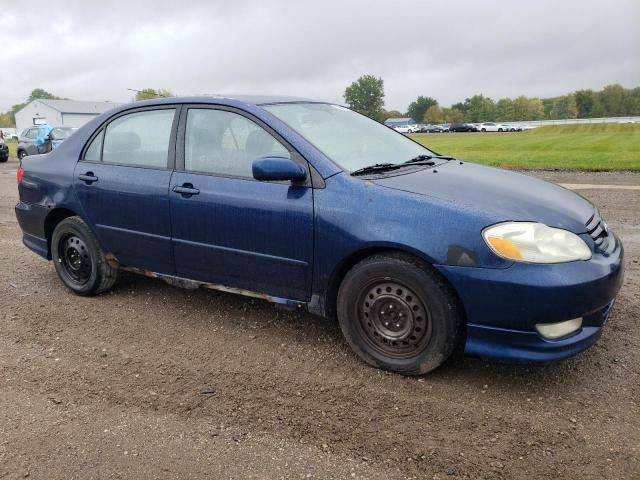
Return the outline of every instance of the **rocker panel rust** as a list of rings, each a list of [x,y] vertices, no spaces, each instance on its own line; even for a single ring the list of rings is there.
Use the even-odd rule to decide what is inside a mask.
[[[105,256],[106,263],[113,268],[142,275],[147,277],[160,279],[173,286],[190,290],[200,288],[205,288],[265,300],[286,308],[299,308],[306,307],[306,303],[285,298],[273,296],[263,293],[232,287],[226,285],[208,282],[198,281],[170,275],[155,272],[140,268],[124,266],[120,264],[116,257],[111,253],[107,253]]]

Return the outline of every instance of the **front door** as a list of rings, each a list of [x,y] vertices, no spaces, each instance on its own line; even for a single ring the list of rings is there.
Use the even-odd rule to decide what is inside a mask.
[[[263,182],[252,179],[252,161],[266,155],[293,158],[308,168],[304,160],[264,125],[239,111],[193,106],[182,115],[177,152],[177,167],[171,180],[170,197],[173,247],[177,276],[183,277],[295,300],[308,300],[310,293],[313,244],[313,189],[306,185],[295,185],[290,182]]]
[[[168,191],[174,159],[175,129],[177,122],[176,107],[162,107],[127,113],[117,117],[109,123],[93,138],[75,169],[75,188],[85,213],[103,251],[114,255],[122,265],[172,275],[174,272],[170,238],[171,234]]]
[[[24,142],[24,148],[28,155],[36,155],[39,153],[37,149],[35,141],[36,141],[38,130],[35,126],[26,131],[25,137],[21,140]]]

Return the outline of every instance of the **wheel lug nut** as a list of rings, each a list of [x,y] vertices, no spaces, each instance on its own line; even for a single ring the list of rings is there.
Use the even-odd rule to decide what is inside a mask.
[[[389,322],[385,322],[384,325],[388,327],[389,326]]]
[[[398,322],[395,326],[397,327],[395,328],[399,328],[400,326],[400,325]]]

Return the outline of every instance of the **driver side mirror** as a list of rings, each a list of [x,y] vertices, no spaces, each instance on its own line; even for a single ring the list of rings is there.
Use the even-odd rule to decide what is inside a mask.
[[[254,179],[262,181],[288,181],[297,182],[304,181],[307,176],[306,170],[300,165],[291,159],[280,157],[263,157],[253,161],[252,170]]]

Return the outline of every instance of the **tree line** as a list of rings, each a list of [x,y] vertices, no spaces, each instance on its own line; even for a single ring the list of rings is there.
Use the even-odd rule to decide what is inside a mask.
[[[492,121],[517,121],[628,116],[640,116],[640,87],[627,89],[618,84],[609,85],[598,91],[587,89],[579,90],[563,96],[542,99],[523,96],[515,98],[503,98],[496,101],[481,94],[473,96],[448,107],[441,106],[436,99],[428,96],[418,96],[407,108],[406,112],[384,109],[384,82],[382,78],[364,74],[348,86],[343,95],[346,103],[351,108],[381,122],[389,118],[398,117],[411,117],[419,123],[428,123],[432,124],[466,122],[473,123]],[[14,105],[9,111],[0,113],[0,127],[15,127],[15,113],[21,109],[29,102],[35,99],[63,99],[41,88],[35,88],[30,94],[26,102]],[[173,93],[164,89],[146,88],[136,92],[135,100],[143,100],[161,97],[172,97]]]
[[[407,108],[406,112],[384,109],[384,82],[382,78],[369,75],[363,75],[347,87],[343,96],[349,107],[381,122],[389,118],[400,117],[409,117],[420,123],[428,123],[432,124],[465,122],[474,123],[492,121],[522,121],[554,119],[590,118],[628,116],[640,116],[640,87],[627,89],[618,84],[609,85],[598,91],[587,89],[580,90],[562,96],[550,98],[533,98],[522,96],[515,98],[503,98],[496,101],[480,93],[448,107],[441,106],[436,99],[428,96],[418,96]]]

